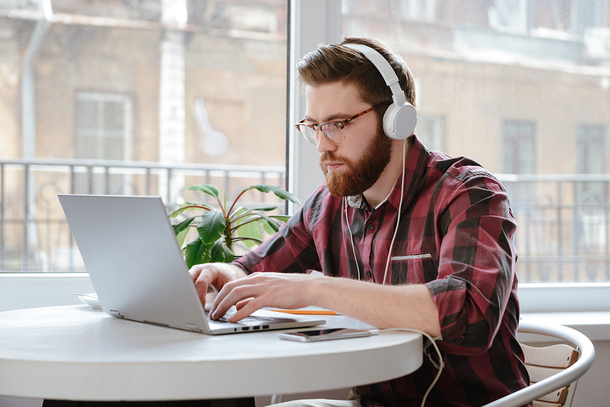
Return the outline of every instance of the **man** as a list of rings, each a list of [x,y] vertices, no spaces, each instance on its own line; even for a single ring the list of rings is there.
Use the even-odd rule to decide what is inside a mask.
[[[296,126],[317,147],[326,181],[277,234],[233,264],[211,264],[196,266],[190,271],[203,303],[210,284],[220,290],[211,310],[212,319],[221,317],[234,304],[238,311],[229,319],[234,322],[265,306],[296,308],[312,305],[327,308],[384,329],[398,327],[421,330],[437,339],[446,367],[428,397],[428,405],[480,406],[526,386],[528,381],[522,361],[523,356],[515,336],[519,315],[515,269],[517,255],[512,239],[516,226],[504,188],[493,176],[471,160],[429,151],[414,134],[403,140],[392,139],[385,135],[381,120],[393,97],[378,69],[360,52],[344,44],[363,44],[376,50],[390,63],[409,102],[415,104],[414,80],[403,61],[377,40],[348,38],[339,45],[322,45],[298,63],[299,78],[306,88],[306,118]],[[431,355],[417,372],[391,381],[353,388],[353,405],[418,405],[437,372]]]

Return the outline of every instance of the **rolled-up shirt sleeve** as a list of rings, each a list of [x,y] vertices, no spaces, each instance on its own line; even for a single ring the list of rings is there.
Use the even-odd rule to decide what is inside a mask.
[[[317,215],[317,210],[320,205],[318,201],[321,197],[321,192],[325,190],[320,187],[291,218],[282,226],[280,230],[256,248],[235,261],[249,274],[255,272],[271,272],[304,273],[313,269],[320,270],[320,262],[316,249],[316,245],[310,229],[311,217]]]
[[[443,237],[439,249],[438,278],[426,283],[439,312],[443,348],[446,352],[471,356],[485,352],[491,345],[500,326],[508,302],[516,287],[515,270],[517,255],[512,239],[516,225],[510,210],[507,194],[502,185],[493,178],[475,171],[462,173],[444,183],[443,190],[450,197],[439,201],[448,202],[446,207],[441,213],[439,223]]]

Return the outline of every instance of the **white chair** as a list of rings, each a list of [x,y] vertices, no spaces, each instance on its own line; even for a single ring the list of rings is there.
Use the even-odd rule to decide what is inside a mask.
[[[525,363],[533,382],[527,387],[486,405],[485,407],[517,407],[532,402],[535,407],[558,406],[567,407],[571,405],[578,379],[587,372],[594,360],[595,352],[592,342],[583,334],[571,328],[559,325],[535,324],[522,321],[519,327],[519,333],[529,333],[549,336],[560,339],[574,345],[576,349],[563,345],[557,345],[546,347],[529,347],[524,345]]]
[[[521,321],[518,332],[523,333],[542,335],[560,339],[574,345],[576,349],[566,345],[555,345],[543,347],[535,347],[524,345],[525,361],[532,383],[526,388],[504,397],[486,405],[483,407],[518,407],[533,401],[534,407],[570,407],[575,391],[578,379],[587,372],[594,360],[595,352],[592,342],[583,334],[571,328],[559,325],[535,324]],[[283,395],[275,394],[272,398],[271,405],[283,401]],[[549,342],[555,340],[549,338]]]

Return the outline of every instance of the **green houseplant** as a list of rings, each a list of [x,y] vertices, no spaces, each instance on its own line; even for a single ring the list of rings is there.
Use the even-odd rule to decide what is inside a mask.
[[[189,217],[173,226],[179,244],[182,249],[188,267],[198,264],[213,262],[232,262],[235,256],[235,243],[242,242],[247,248],[251,248],[263,242],[263,229],[270,234],[277,232],[280,227],[280,223],[286,222],[290,216],[284,215],[271,215],[267,216],[264,212],[274,211],[277,207],[248,208],[236,205],[246,192],[254,189],[264,193],[272,193],[281,199],[298,204],[300,203],[294,195],[276,186],[266,185],[254,185],[242,190],[231,204],[227,207],[226,196],[221,201],[218,189],[210,184],[190,186],[188,190],[199,191],[211,196],[217,201],[218,208],[199,202],[186,202],[170,214],[170,218],[175,218],[182,213],[195,211],[199,213]],[[197,228],[197,236],[189,243],[184,245],[187,234],[191,228]]]

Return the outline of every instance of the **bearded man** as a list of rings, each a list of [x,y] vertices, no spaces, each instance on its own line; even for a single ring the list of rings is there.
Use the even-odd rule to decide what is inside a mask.
[[[426,148],[411,129],[386,129],[384,113],[395,105],[394,92],[363,50],[374,49],[389,63],[411,108],[415,105],[415,82],[405,62],[379,41],[361,38],[346,38],[341,44],[323,45],[299,61],[298,74],[305,88],[306,116],[296,127],[320,152],[320,164],[326,180],[274,236],[232,264],[209,264],[192,267],[191,274],[203,303],[210,284],[220,291],[211,308],[211,318],[221,318],[233,304],[238,311],[229,318],[232,323],[263,307],[298,308],[313,305],[329,309],[383,329],[400,327],[421,330],[436,339],[446,367],[426,400],[430,406],[481,406],[527,386],[528,380],[523,363],[523,355],[516,338],[519,314],[515,268],[517,256],[513,241],[516,226],[505,189],[491,174],[469,158],[455,158]],[[355,387],[350,400],[338,402],[349,406],[398,405],[419,406],[437,371],[434,358],[427,359],[415,373],[387,382]],[[392,137],[393,130],[408,131],[403,138]],[[297,405],[317,405],[301,401]],[[333,400],[322,405],[337,405]]]

